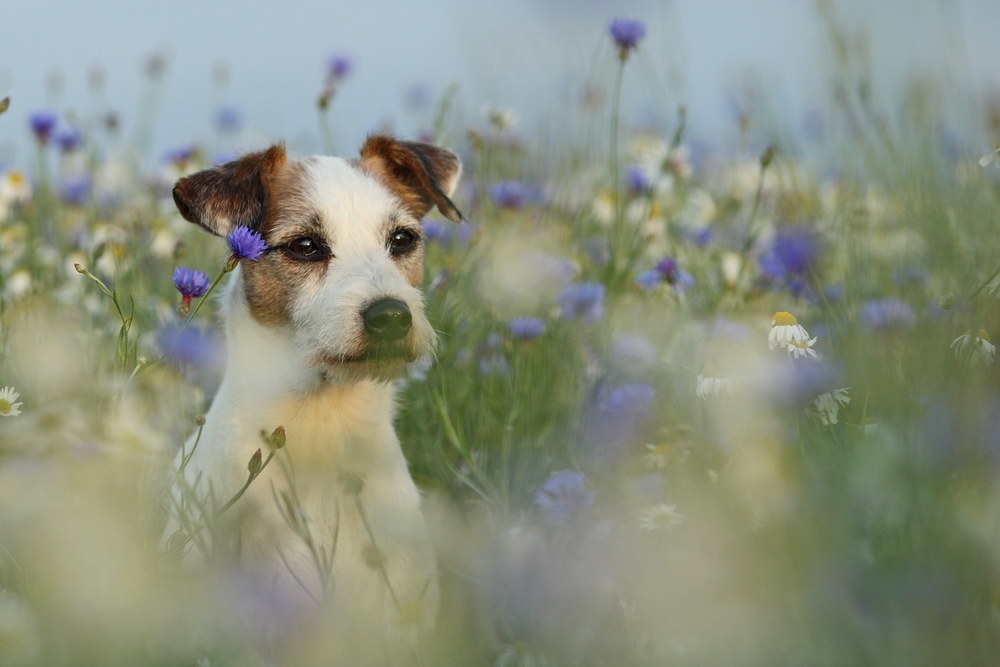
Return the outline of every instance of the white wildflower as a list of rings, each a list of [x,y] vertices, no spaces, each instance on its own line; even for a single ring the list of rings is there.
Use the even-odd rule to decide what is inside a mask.
[[[20,415],[20,408],[23,403],[17,401],[19,394],[14,388],[8,386],[0,390],[0,417],[15,417]]]
[[[973,334],[971,330],[955,339],[950,346],[959,360],[967,361],[971,367],[985,367],[993,364],[996,348],[990,341],[988,333],[981,328],[977,334]]]
[[[998,143],[994,149],[979,159],[979,165],[984,168],[990,165],[991,163],[996,162],[1000,165],[1000,143]]]
[[[804,341],[809,342],[809,336],[805,329],[799,324],[794,316],[787,312],[782,311],[775,314],[772,320],[769,336],[769,349],[773,350],[777,348],[784,349],[793,354],[793,348]],[[812,343],[808,343],[807,347],[811,347]]]
[[[813,402],[814,409],[823,425],[836,425],[838,422],[838,414],[840,407],[845,406],[850,403],[850,397],[846,394],[850,387],[847,387],[824,393],[817,397]]]
[[[697,376],[696,395],[700,398],[706,398],[710,396],[717,396],[723,393],[731,395],[734,393],[736,386],[736,381],[731,378],[718,377],[717,372],[713,364],[710,362],[704,366],[702,373]]]
[[[661,503],[649,507],[642,511],[638,519],[640,527],[644,530],[651,531],[664,530],[668,531],[672,530],[673,526],[680,524],[684,518],[676,511],[676,505],[669,505]]]

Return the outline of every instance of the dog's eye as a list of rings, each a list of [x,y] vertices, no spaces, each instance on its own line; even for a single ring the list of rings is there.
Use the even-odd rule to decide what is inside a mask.
[[[309,237],[302,237],[291,242],[288,247],[292,254],[301,259],[320,259],[323,255],[322,250],[319,244]]]
[[[389,239],[389,245],[390,253],[396,255],[401,254],[413,247],[417,240],[417,235],[410,231],[406,230],[398,230],[393,232]]]

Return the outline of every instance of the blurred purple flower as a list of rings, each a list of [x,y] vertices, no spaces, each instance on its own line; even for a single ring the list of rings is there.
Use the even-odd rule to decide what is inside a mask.
[[[652,386],[643,383],[621,385],[610,391],[599,391],[585,424],[584,439],[587,447],[593,454],[603,455],[620,453],[637,435],[640,430],[645,424],[656,396],[656,391]]]
[[[626,172],[626,181],[631,192],[635,195],[639,195],[648,192],[652,185],[652,180],[647,170],[643,165],[636,164],[629,167]]]
[[[329,59],[328,66],[328,76],[333,79],[339,80],[348,76],[354,68],[353,60],[349,55],[343,53],[334,55]]]
[[[244,226],[239,226],[227,237],[232,251],[231,260],[246,259],[253,261],[258,260],[263,253],[268,247],[259,233]]]
[[[496,352],[492,352],[481,358],[479,364],[479,368],[481,376],[500,375],[505,375],[509,370],[509,364],[506,358],[502,353]]]
[[[216,117],[216,126],[219,131],[225,133],[231,133],[238,132],[242,126],[242,115],[237,107],[230,105],[224,105],[217,110]]]
[[[691,232],[690,237],[691,241],[696,245],[700,247],[704,247],[710,243],[714,235],[714,228],[709,225],[698,230]]]
[[[896,298],[868,301],[863,307],[861,313],[861,319],[865,326],[875,331],[889,331],[910,328],[916,323],[916,316],[910,305]]]
[[[42,144],[46,144],[52,135],[58,121],[56,113],[48,110],[42,110],[32,113],[29,117],[29,124],[38,141]]]
[[[80,132],[74,128],[70,127],[57,133],[55,139],[60,149],[64,153],[69,153],[74,151],[81,147],[83,142],[83,138]]]
[[[609,31],[617,46],[623,58],[627,56],[628,52],[636,47],[638,43],[646,34],[646,26],[640,21],[620,18],[616,18],[611,23],[609,27]]]
[[[61,186],[59,192],[60,198],[65,202],[72,205],[82,206],[89,201],[91,192],[91,179],[87,176],[82,176],[65,181]]]
[[[823,251],[821,240],[818,234],[805,228],[785,226],[779,229],[772,242],[771,253],[774,259],[782,268],[786,274],[807,277],[813,272]]]
[[[452,230],[451,223],[437,218],[427,218],[421,222],[425,239],[429,242],[437,242],[443,245],[448,243],[452,237]]]
[[[541,486],[535,494],[535,503],[548,523],[555,526],[564,526],[570,523],[593,505],[597,494],[587,488],[587,480],[583,473],[571,470],[562,470],[551,475]]]
[[[504,180],[493,184],[489,190],[489,195],[494,205],[500,208],[513,209],[518,209],[530,203],[535,203],[541,200],[540,192],[537,188],[515,180]]]
[[[613,353],[614,360],[620,365],[644,367],[656,362],[657,351],[655,346],[644,336],[633,334],[627,334],[619,337],[615,342]]]
[[[665,283],[673,286],[680,295],[687,289],[695,284],[695,279],[687,272],[679,268],[675,259],[668,257],[658,262],[654,270],[640,273],[635,280],[644,290],[650,291],[660,284]]]
[[[519,317],[511,320],[508,324],[508,329],[513,337],[529,341],[537,339],[545,332],[546,326],[545,321],[537,317]]]
[[[171,325],[162,329],[158,335],[158,342],[167,360],[176,365],[189,366],[197,368],[203,368],[211,366],[218,362],[221,352],[221,341],[209,330],[204,330],[193,326],[184,328],[178,325]]]
[[[465,246],[469,243],[475,231],[474,226],[464,221],[458,224],[454,227],[456,237],[461,245]]]
[[[653,269],[639,273],[636,277],[636,282],[644,291],[652,291],[662,283],[662,277],[658,271]]]
[[[175,164],[182,166],[191,161],[194,157],[196,150],[193,146],[186,146],[168,151],[165,155],[166,160]]]
[[[417,83],[410,86],[405,92],[403,97],[405,106],[411,111],[418,112],[426,110],[430,105],[432,101],[432,94],[428,86],[420,83]]]
[[[588,283],[573,283],[566,286],[559,295],[558,300],[562,313],[563,318],[568,319],[580,317],[586,322],[595,322],[603,316],[604,309],[605,287],[602,283],[586,282]]]

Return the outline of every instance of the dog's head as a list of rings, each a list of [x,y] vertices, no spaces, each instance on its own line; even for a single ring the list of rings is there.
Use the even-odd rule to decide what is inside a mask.
[[[459,223],[462,217],[450,199],[461,173],[461,163],[452,152],[428,144],[399,141],[385,136],[370,136],[356,161],[323,156],[290,161],[281,145],[181,179],[172,192],[181,215],[216,235],[225,236],[242,224],[261,233],[268,247],[258,262],[242,261],[242,284],[249,313],[262,325],[283,330],[292,337],[304,363],[335,381],[363,377],[390,378],[400,373],[405,363],[432,351],[436,338],[425,314],[420,288],[423,280],[423,243],[420,220],[435,204],[443,215]]]

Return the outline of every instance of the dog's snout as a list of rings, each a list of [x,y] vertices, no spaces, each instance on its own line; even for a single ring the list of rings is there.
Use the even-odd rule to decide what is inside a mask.
[[[372,338],[380,342],[394,342],[404,337],[410,331],[412,323],[411,313],[407,305],[401,300],[390,298],[384,298],[373,303],[366,308],[363,314],[363,318],[366,330]]]

